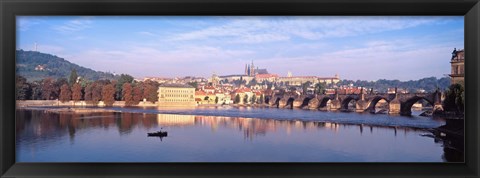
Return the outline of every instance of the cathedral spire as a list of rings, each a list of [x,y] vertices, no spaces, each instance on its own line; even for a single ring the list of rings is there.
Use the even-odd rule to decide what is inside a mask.
[[[245,64],[245,75],[248,75],[248,71],[247,64]]]

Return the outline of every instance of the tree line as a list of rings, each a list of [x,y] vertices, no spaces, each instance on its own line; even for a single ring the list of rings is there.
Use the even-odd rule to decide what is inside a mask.
[[[157,91],[160,84],[158,82],[149,80],[142,82],[138,82],[134,81],[132,76],[125,74],[120,75],[119,80],[108,80],[108,79],[92,81],[80,80],[75,70],[72,70],[69,79],[63,78],[54,79],[52,78],[47,78],[31,82],[28,82],[25,77],[20,76],[16,76],[16,100],[60,100],[61,102],[74,101],[85,101],[89,104],[97,105],[99,101],[103,101],[108,106],[112,106],[115,101],[125,101],[126,106],[136,105],[144,99],[151,102],[156,102],[158,99],[158,93]]]
[[[423,89],[427,92],[434,92],[437,88],[443,91],[449,88],[450,84],[450,77],[445,77],[438,79],[435,77],[428,77],[417,80],[411,80],[407,81],[391,80],[382,79],[375,81],[371,81],[359,80],[355,81],[351,80],[342,80],[336,85],[347,85],[352,84],[355,86],[361,86],[367,88],[373,88],[379,92],[386,92],[388,88],[395,87],[406,89],[411,93],[415,93],[419,89]]]

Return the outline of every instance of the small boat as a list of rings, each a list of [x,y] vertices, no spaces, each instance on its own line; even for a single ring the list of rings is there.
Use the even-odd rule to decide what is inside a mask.
[[[163,137],[167,137],[168,133],[165,131],[158,131],[156,132],[148,133],[148,136],[152,136]]]

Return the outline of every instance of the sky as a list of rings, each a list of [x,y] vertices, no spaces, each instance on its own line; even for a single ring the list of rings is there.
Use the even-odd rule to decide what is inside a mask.
[[[464,49],[464,16],[458,16],[17,16],[17,49],[34,50],[37,43],[37,51],[52,54],[79,65],[99,71],[130,74],[136,78],[151,77],[177,77],[190,76],[209,77],[213,74],[221,75],[244,74],[245,64],[253,63],[260,68],[266,68],[269,72],[285,77],[289,71],[295,76],[333,77],[337,73],[341,79],[374,81],[380,79],[416,80],[427,77],[444,77],[450,73],[450,59],[453,48]]]

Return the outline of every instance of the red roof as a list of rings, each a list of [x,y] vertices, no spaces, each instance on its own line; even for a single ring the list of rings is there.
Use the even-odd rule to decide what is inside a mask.
[[[207,94],[203,91],[199,90],[200,91],[196,91],[195,94],[196,95],[205,95]]]
[[[243,88],[239,88],[235,90],[235,93],[240,93],[251,92],[251,89],[250,88],[242,87]]]
[[[213,90],[216,88],[212,86],[205,86],[204,89],[208,89]]]

